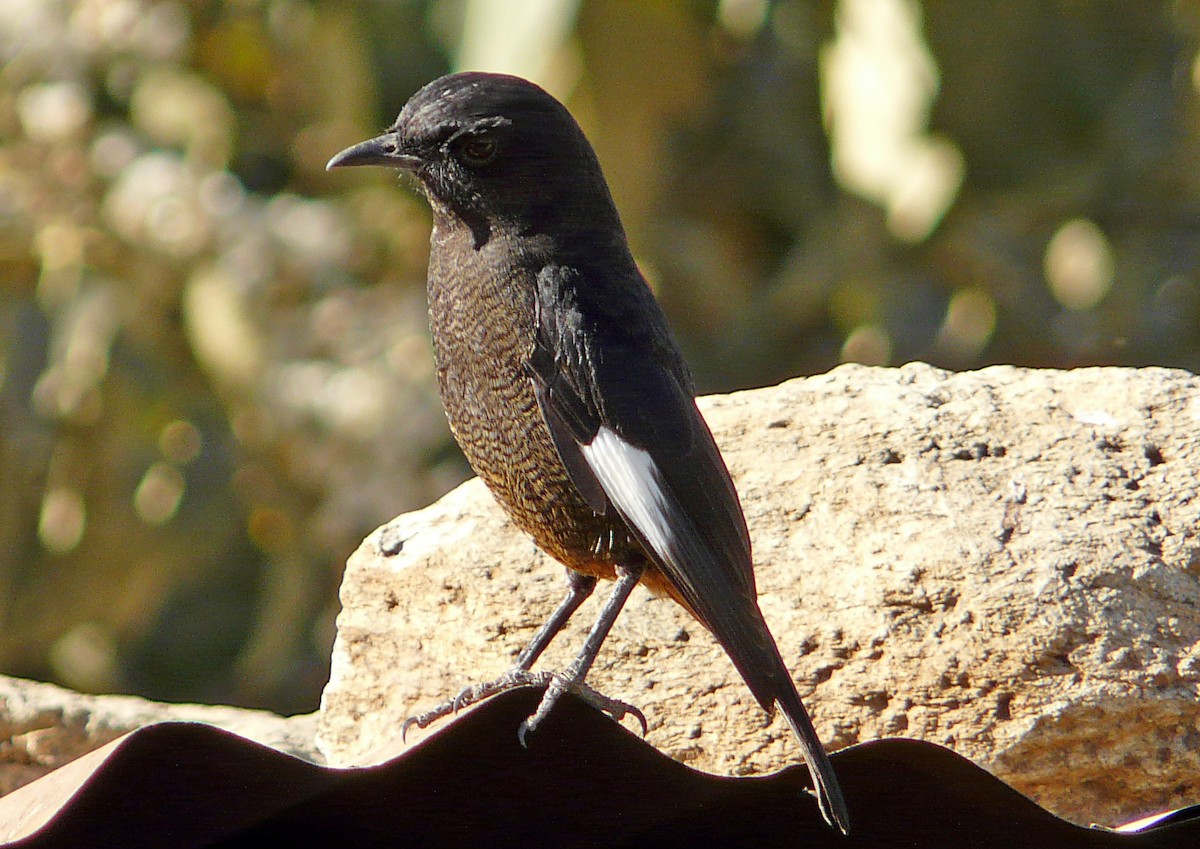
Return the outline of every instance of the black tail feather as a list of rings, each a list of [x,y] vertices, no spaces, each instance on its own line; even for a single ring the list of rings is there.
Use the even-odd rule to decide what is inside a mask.
[[[846,803],[831,763],[817,735],[814,727],[794,688],[790,688],[791,692],[776,699],[775,706],[782,712],[797,738],[812,778],[822,816],[829,825],[835,827],[844,835],[849,833],[850,819]]]

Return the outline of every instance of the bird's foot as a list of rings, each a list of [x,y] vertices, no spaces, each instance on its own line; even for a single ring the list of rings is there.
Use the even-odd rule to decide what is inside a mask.
[[[546,690],[536,711],[520,724],[518,731],[518,737],[522,747],[526,747],[526,737],[528,733],[534,731],[547,716],[564,692],[571,692],[593,707],[619,722],[625,717],[631,715],[638,720],[644,737],[648,730],[648,723],[642,711],[631,704],[606,696],[588,685],[583,680],[569,670],[562,672],[552,672],[538,673],[546,682]]]
[[[517,732],[522,746],[526,745],[526,734],[536,728],[547,715],[564,692],[569,691],[618,722],[630,714],[640,722],[643,736],[648,732],[648,724],[643,713],[635,706],[603,695],[580,680],[576,680],[567,672],[535,672],[517,668],[496,679],[464,688],[455,697],[415,716],[407,718],[401,725],[401,736],[403,741],[411,727],[425,728],[439,719],[452,715],[465,708],[489,697],[522,686],[545,686],[546,690],[537,710],[521,724]]]
[[[492,696],[520,686],[542,684],[545,673],[532,673],[527,670],[515,668],[499,678],[466,687],[452,698],[422,713],[405,719],[401,727],[402,741],[406,738],[408,730],[412,727],[425,728],[439,719],[455,714],[459,711],[477,702]]]

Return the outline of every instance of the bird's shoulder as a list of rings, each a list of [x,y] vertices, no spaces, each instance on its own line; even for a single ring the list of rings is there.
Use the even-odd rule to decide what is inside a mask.
[[[642,274],[631,261],[625,266],[548,263],[539,268],[536,275],[536,297],[540,322],[559,334],[558,342],[589,347],[599,354],[638,361],[644,369],[657,368],[665,369],[677,377],[686,391],[693,395],[692,378],[664,314]]]

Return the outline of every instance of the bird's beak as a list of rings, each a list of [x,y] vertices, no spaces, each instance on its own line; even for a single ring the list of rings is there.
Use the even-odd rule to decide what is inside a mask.
[[[388,133],[360,143],[344,150],[332,157],[326,165],[326,170],[342,167],[373,165],[386,166],[408,171],[415,171],[420,163],[419,157],[401,152],[397,135],[393,133]]]

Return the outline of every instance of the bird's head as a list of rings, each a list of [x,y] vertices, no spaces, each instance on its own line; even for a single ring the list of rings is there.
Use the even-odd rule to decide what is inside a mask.
[[[388,132],[336,154],[326,168],[366,165],[390,166],[414,174],[438,216],[457,218],[485,235],[497,226],[513,227],[522,232],[554,232],[578,226],[607,228],[618,222],[615,209],[593,150],[567,109],[541,88],[519,77],[477,72],[464,72],[443,77],[426,85],[409,100]]]

